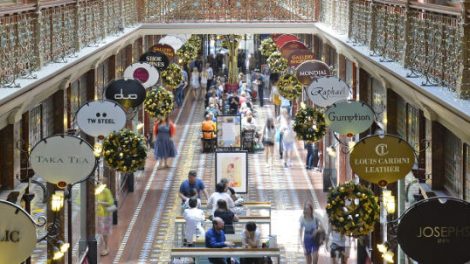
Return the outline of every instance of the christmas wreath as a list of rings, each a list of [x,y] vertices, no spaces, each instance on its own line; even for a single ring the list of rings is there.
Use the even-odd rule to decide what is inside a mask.
[[[321,112],[311,107],[307,106],[305,107],[301,107],[296,114],[294,122],[293,129],[296,133],[298,138],[302,140],[315,142],[321,139],[325,135],[326,131],[324,114]]]
[[[196,46],[192,43],[188,41],[179,49],[177,50],[176,54],[181,61],[182,62],[186,64],[197,58],[198,52],[198,50]]]
[[[197,51],[202,48],[202,42],[201,38],[196,35],[192,35],[188,40],[187,43],[188,43],[192,45],[196,48],[196,52]]]
[[[268,57],[267,62],[268,65],[270,70],[275,73],[280,73],[286,70],[288,66],[288,60],[283,57],[282,56],[280,52],[276,51],[277,52],[274,52]]]
[[[277,47],[272,38],[267,38],[263,40],[262,40],[260,45],[259,50],[263,56],[268,57],[273,53],[277,51]]]
[[[343,183],[329,191],[326,209],[330,222],[334,229],[345,235],[356,237],[367,235],[374,230],[374,226],[377,220],[379,219],[380,209],[377,198],[370,189],[362,185],[351,182]]]
[[[160,87],[155,90],[148,91],[144,102],[144,109],[148,112],[150,116],[155,117],[165,117],[169,115],[172,111],[174,106],[174,101],[173,94],[167,90],[163,87]]]
[[[180,67],[176,64],[173,63],[168,66],[166,70],[162,71],[161,76],[163,84],[168,88],[173,89],[177,88],[177,87],[183,80],[182,71]]]
[[[127,128],[122,130],[113,132],[103,141],[103,147],[104,159],[109,166],[119,171],[128,173],[133,172],[140,168],[144,167],[147,154],[146,153],[146,139],[141,135],[135,133]]]
[[[280,95],[290,100],[294,100],[295,99],[299,96],[301,95],[303,86],[302,85],[298,79],[294,75],[290,74],[285,74],[280,77],[277,83],[277,87],[279,91]]]

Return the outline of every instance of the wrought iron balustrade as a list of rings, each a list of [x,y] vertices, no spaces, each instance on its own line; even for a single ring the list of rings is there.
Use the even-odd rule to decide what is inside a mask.
[[[229,22],[233,21],[242,22],[268,22],[272,21],[279,22],[296,22],[315,21],[315,8],[314,1],[304,0],[219,0],[192,0],[192,1],[148,0],[146,6],[146,22],[164,23],[177,22]]]
[[[79,0],[75,1],[65,1],[58,3],[50,3],[37,6],[29,6],[16,11],[12,9],[11,13],[5,12],[0,14],[0,88],[19,87],[16,81],[20,78],[35,78],[34,72],[40,69],[44,64],[66,62],[68,57],[74,56],[82,47],[95,45],[107,36],[119,33],[126,26],[134,25],[138,22],[136,0]],[[18,15],[14,12],[23,12]]]
[[[337,33],[344,33],[347,26],[348,36],[353,43],[367,46],[373,55],[381,56],[381,61],[397,61],[410,70],[410,77],[422,76],[426,80],[422,85],[440,85],[448,87],[452,90],[455,90],[462,75],[461,70],[464,63],[462,59],[463,27],[464,29],[462,13],[454,8],[414,2],[379,0],[318,0],[321,4],[320,21],[331,26]]]

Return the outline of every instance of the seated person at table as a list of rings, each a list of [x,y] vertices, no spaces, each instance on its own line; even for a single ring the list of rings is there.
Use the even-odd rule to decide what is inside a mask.
[[[219,199],[225,200],[227,205],[229,209],[233,208],[235,205],[233,201],[230,196],[226,193],[225,184],[224,184],[220,182],[216,184],[216,192],[215,192],[210,196],[208,201],[207,204],[208,209],[212,209],[212,215],[218,207],[217,203]]]
[[[229,97],[229,113],[233,115],[236,115],[238,112],[240,104],[240,100],[238,96],[236,91],[234,91],[233,95]]]
[[[223,230],[224,228],[224,221],[220,218],[219,217],[215,217],[212,222],[213,226],[213,227],[206,232],[205,237],[205,244],[207,248],[221,248],[234,246],[234,243],[230,242],[231,241],[226,241],[225,234]],[[222,258],[209,258],[209,261],[214,264],[227,264],[226,260]]]
[[[245,131],[247,130],[252,131],[256,131],[257,128],[255,123],[253,122],[253,118],[250,116],[249,115],[246,119],[246,122],[242,123],[242,130]]]
[[[205,196],[207,200],[208,195],[207,191],[206,191],[204,183],[199,179],[197,177],[197,173],[195,170],[191,170],[188,174],[188,179],[183,182],[180,187],[179,192],[179,196],[182,200],[182,204],[183,203],[188,199],[190,198],[191,192],[192,189],[196,189],[198,199],[199,198],[201,197],[201,191]]]
[[[231,211],[227,208],[227,204],[225,200],[221,199],[220,198],[217,202],[217,207],[218,207],[214,213],[214,217],[220,217],[224,222],[224,233],[227,234],[235,234],[234,229],[233,222],[238,222],[238,217]]]
[[[197,205],[196,207],[200,209],[201,207],[201,199],[199,198],[198,197],[196,189],[191,189],[189,199],[186,200],[183,205],[183,208],[186,209],[190,208],[189,203],[189,201],[192,199],[190,198],[195,198],[197,201]]]
[[[198,237],[204,233],[204,228],[203,230],[202,224],[205,219],[204,213],[201,209],[197,208],[198,199],[193,197],[188,200],[189,208],[184,210],[184,218],[186,222],[184,238],[185,245],[192,246],[194,236]]]
[[[227,178],[223,178],[219,181],[224,184],[226,191],[230,196],[235,203],[237,203],[236,202],[238,198],[234,189],[230,186],[231,184],[231,183]],[[232,183],[233,185],[233,182]]]
[[[257,228],[256,223],[252,222],[248,222],[245,227],[245,229],[242,233],[242,247],[251,249],[252,248],[261,248],[261,234],[259,230],[257,230]],[[263,263],[263,259],[259,258],[241,258],[240,260],[240,264],[259,264]]]

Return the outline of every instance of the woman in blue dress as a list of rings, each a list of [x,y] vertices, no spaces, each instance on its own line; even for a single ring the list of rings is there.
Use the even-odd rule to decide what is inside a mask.
[[[175,133],[175,128],[174,124],[170,121],[168,117],[157,120],[155,123],[153,131],[153,138],[155,138],[154,149],[154,155],[156,160],[163,160],[163,164],[160,163],[160,168],[169,168],[168,162],[168,158],[172,158],[176,156],[176,150],[172,138]]]

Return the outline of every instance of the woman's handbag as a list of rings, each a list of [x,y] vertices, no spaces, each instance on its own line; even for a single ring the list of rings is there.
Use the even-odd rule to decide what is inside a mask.
[[[324,243],[326,236],[326,232],[322,229],[324,228],[318,228],[313,234],[313,238],[315,245],[317,245],[319,247]]]
[[[107,206],[106,209],[107,212],[112,212],[117,211],[117,207],[114,203],[113,205]]]

